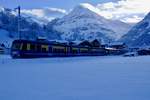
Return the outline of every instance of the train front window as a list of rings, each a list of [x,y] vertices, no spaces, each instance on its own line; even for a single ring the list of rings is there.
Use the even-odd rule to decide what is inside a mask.
[[[27,51],[33,50],[31,48],[31,44],[29,43],[23,43],[22,50],[24,51],[28,50]]]
[[[14,43],[12,47],[12,48],[16,50],[20,50],[22,45],[20,44],[22,43]]]
[[[23,43],[22,50],[27,50],[27,43]]]

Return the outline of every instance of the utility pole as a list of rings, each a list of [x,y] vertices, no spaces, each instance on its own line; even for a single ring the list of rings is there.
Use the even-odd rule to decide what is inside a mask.
[[[21,36],[20,25],[21,13],[21,7],[19,5],[16,9],[18,10],[18,30],[19,38],[21,41]]]

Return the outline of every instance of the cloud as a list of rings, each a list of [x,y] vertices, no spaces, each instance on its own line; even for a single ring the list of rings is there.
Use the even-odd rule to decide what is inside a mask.
[[[118,19],[125,22],[130,23],[134,23],[138,22],[143,19],[145,15],[149,12],[150,12],[150,8],[149,3],[150,5],[150,0],[121,0],[117,2],[110,2],[99,4],[98,3],[97,7],[100,11],[100,14],[106,18],[111,19],[118,20]]]
[[[37,19],[42,19],[46,21],[44,22],[48,21],[51,21],[53,19],[62,17],[67,14],[67,11],[63,9],[56,8],[52,8],[47,7],[40,9],[25,9],[21,10],[21,13],[28,16],[33,17]]]

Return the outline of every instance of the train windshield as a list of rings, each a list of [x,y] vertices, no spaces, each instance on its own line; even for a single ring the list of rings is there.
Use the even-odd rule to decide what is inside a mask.
[[[12,49],[16,50],[20,50],[21,48],[21,43],[13,43],[12,48]]]

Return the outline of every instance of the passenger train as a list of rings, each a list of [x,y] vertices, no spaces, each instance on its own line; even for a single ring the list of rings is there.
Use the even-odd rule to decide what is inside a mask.
[[[24,40],[14,40],[12,44],[11,51],[11,56],[14,58],[28,58],[45,57],[61,57],[78,56],[103,56],[107,54],[107,50],[105,48],[97,46],[91,45],[92,46],[83,45],[79,45],[68,43],[61,43],[52,41],[42,40],[44,41],[36,40],[38,41]]]

